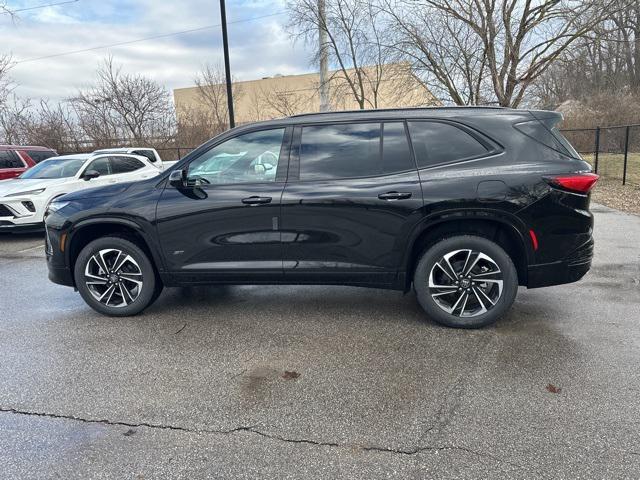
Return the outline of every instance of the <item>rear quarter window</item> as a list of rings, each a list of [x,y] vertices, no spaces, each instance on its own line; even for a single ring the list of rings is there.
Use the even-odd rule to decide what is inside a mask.
[[[132,152],[133,154],[142,156],[148,159],[152,163],[156,162],[156,157],[153,152],[154,151],[148,150],[137,150]]]
[[[478,140],[462,129],[451,124],[431,121],[410,121],[408,125],[417,163],[419,168],[424,168],[436,165],[480,157],[489,153],[488,149]]]
[[[557,123],[560,117],[554,117],[549,119],[545,119],[548,125],[539,120],[535,120],[518,123],[514,125],[517,130],[536,141],[552,149],[572,158],[580,159],[579,155],[571,145],[564,137],[557,127]]]

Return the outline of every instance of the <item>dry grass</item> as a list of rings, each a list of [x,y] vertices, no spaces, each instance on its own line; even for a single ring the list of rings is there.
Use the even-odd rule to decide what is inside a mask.
[[[593,191],[592,196],[593,201],[606,205],[606,206],[630,213],[640,215],[640,186],[628,184],[623,186],[620,180],[614,180],[605,178],[601,178],[596,185]]]
[[[598,161],[598,173],[601,177],[593,191],[592,197],[593,201],[630,213],[640,215],[640,153],[629,153],[627,160],[627,170],[626,185],[622,185],[624,154],[618,154],[600,153]],[[594,159],[593,155],[586,154],[582,157],[593,166]]]

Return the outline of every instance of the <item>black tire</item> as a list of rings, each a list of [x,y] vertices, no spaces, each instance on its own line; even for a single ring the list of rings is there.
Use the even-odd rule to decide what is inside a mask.
[[[518,275],[512,260],[506,252],[497,244],[485,238],[471,235],[462,235],[443,239],[426,250],[419,259],[414,272],[413,285],[419,303],[430,318],[443,325],[456,328],[479,328],[496,322],[512,305],[516,297],[518,286]],[[472,306],[476,306],[476,316],[461,316],[465,313],[460,308],[465,308],[467,304],[461,301],[458,307],[450,314],[440,304],[450,302],[446,305],[454,306],[457,299],[466,294],[462,284],[463,278],[454,275],[465,270],[466,263],[462,263],[465,253],[460,253],[450,259],[462,258],[454,267],[451,277],[435,265],[445,257],[445,255],[462,250],[469,250],[487,255],[499,268],[495,275],[479,273],[466,291]],[[437,284],[448,282],[448,287],[440,289],[430,288],[428,282],[433,269],[434,278],[439,274],[440,278],[445,278],[445,282],[438,281]],[[500,295],[485,279],[483,284],[482,278],[494,278],[502,281],[502,291]],[[483,298],[483,291],[479,291],[481,284],[492,293],[495,304],[490,304],[491,297]],[[488,307],[485,312],[481,313],[484,306]],[[452,275],[458,283],[451,280]],[[437,295],[438,301],[431,295]],[[490,272],[491,268],[483,267]],[[445,262],[446,269],[450,272]]]
[[[119,317],[136,315],[141,312],[157,299],[163,287],[150,260],[143,250],[134,243],[124,238],[115,236],[101,238],[91,242],[82,249],[75,262],[74,273],[75,282],[79,292],[87,304],[96,311],[105,315]],[[99,268],[97,262],[91,258],[99,258],[101,251],[106,251],[115,249],[132,258],[135,263],[131,263],[134,272],[137,266],[140,273],[130,273],[122,272],[124,278],[119,278],[121,285],[133,285],[134,296],[127,296],[127,291],[120,295],[121,290],[116,290],[117,283],[113,284],[115,293],[114,298],[121,299],[120,306],[115,306],[115,301],[111,304],[106,304],[98,300],[95,295],[100,295],[100,290],[96,293],[95,288],[108,288],[107,285],[90,286],[85,283],[89,280],[85,275],[85,268]],[[142,286],[137,286],[133,281],[125,281],[126,276],[132,279],[141,278]],[[106,272],[103,277],[110,278]],[[93,292],[90,288],[94,288]]]

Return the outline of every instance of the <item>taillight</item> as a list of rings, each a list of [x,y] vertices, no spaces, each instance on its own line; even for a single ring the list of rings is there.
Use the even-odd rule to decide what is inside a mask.
[[[576,193],[587,194],[592,189],[599,178],[599,175],[591,173],[580,173],[580,174],[549,176],[544,177],[545,181],[554,187]]]

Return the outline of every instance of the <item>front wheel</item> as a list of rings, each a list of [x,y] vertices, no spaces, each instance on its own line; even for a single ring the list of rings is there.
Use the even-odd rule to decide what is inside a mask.
[[[157,297],[162,289],[162,284],[157,278],[153,266],[144,251],[131,241],[118,237],[105,237],[93,241],[83,248],[76,260],[74,271],[75,283],[82,297],[89,306],[100,313],[110,316],[128,316],[138,314],[152,303]]]
[[[514,302],[518,286],[518,276],[511,258],[499,245],[485,238],[468,235],[445,238],[428,249],[419,260],[414,273],[414,288],[419,302],[429,317],[446,326],[461,328],[477,328],[494,323],[509,309]]]

